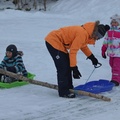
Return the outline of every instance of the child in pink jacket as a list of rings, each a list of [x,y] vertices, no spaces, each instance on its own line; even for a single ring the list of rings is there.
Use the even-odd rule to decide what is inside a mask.
[[[112,76],[111,81],[111,82],[115,84],[115,86],[119,86],[120,82],[120,26],[119,28],[120,22],[120,16],[116,14],[117,15],[113,15],[111,18],[111,29],[108,31],[103,43],[102,50],[101,48],[102,52],[102,57],[106,59],[106,53],[107,51],[107,56],[109,56],[109,63],[111,67]]]

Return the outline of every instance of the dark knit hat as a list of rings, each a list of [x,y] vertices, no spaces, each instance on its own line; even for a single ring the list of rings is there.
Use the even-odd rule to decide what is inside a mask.
[[[99,24],[98,27],[98,37],[100,38],[104,37],[104,36],[106,33],[110,28],[110,26],[108,25]]]
[[[10,45],[6,48],[6,51],[8,51],[12,52],[12,57],[15,57],[17,54],[18,53],[17,48],[15,45],[12,44]]]

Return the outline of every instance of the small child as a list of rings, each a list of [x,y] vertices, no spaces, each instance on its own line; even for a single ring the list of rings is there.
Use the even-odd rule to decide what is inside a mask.
[[[14,73],[18,73],[26,77],[27,77],[27,70],[25,68],[22,58],[23,52],[21,51],[17,51],[17,47],[14,45],[13,44],[9,45],[6,49],[6,54],[0,65],[0,68]],[[10,77],[0,74],[0,81],[5,83],[9,83],[17,81],[16,79]]]
[[[120,82],[120,26],[119,28],[120,22],[120,16],[116,14],[117,15],[113,15],[111,18],[111,29],[108,31],[103,43],[102,50],[101,48],[102,52],[102,57],[106,59],[106,50],[107,52],[107,56],[109,56],[109,63],[111,67],[112,76],[111,81],[111,82],[115,84],[115,86],[119,86]]]

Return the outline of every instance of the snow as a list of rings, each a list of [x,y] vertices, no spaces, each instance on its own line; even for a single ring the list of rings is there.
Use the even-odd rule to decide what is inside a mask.
[[[14,43],[18,48],[18,50],[22,50],[24,53],[23,59],[26,67],[28,71],[36,75],[35,80],[37,80],[54,84],[57,84],[56,75],[56,70],[53,61],[46,48],[44,39],[47,34],[52,30],[57,29],[64,26],[75,25],[80,25],[86,22],[100,20],[104,24],[110,24],[110,17],[115,14],[120,10],[119,6],[120,2],[119,0],[99,0],[101,1],[93,0],[60,0],[55,3],[47,7],[47,11],[36,11],[28,12],[13,10],[8,10],[0,11],[0,61],[2,60],[5,54],[5,50],[8,45]],[[7,89],[0,89],[0,120],[62,120],[60,119],[67,120],[107,120],[119,120],[120,118],[120,97],[119,90],[120,92],[120,87],[114,87],[112,91],[106,92],[101,94],[107,97],[111,98],[111,102],[107,102],[93,98],[85,96],[80,96],[74,99],[70,99],[62,98],[58,97],[57,91],[52,89],[36,85],[29,84],[25,86],[15,88]],[[89,81],[103,79],[111,80],[111,71],[110,67],[108,63],[109,59],[103,59],[101,56],[101,48],[103,40],[103,39],[97,41],[95,46],[89,46],[93,53],[98,59],[102,66],[94,71],[89,80],[88,79],[90,75],[94,68],[89,60],[86,60],[86,57],[80,50],[77,57],[79,69],[83,77],[79,80],[73,80],[74,86],[86,83],[87,79]]]

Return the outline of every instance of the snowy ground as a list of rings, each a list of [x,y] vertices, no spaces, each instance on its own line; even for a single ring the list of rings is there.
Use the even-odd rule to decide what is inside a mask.
[[[49,10],[45,12],[25,12],[13,10],[9,10],[1,11],[0,14],[0,61],[3,59],[5,52],[6,47],[11,43],[15,44],[18,48],[18,50],[23,50],[24,54],[23,59],[27,70],[37,75],[34,79],[54,84],[57,84],[56,75],[56,70],[54,66],[53,62],[47,50],[44,42],[44,38],[51,30],[70,25],[80,25],[86,22],[99,20],[105,24],[109,24],[110,20],[110,16],[117,13],[120,9],[119,5],[120,1],[118,0],[110,1],[112,0],[100,1],[92,0],[88,2],[87,0],[71,0],[67,1],[63,0],[60,0],[55,4],[47,9]],[[63,119],[64,120],[102,120],[120,120],[120,97],[119,90],[120,92],[120,87],[115,88],[111,91],[101,94],[112,99],[111,102],[107,102],[93,98],[88,97],[84,96],[80,96],[74,99],[67,99],[58,97],[58,94],[56,90],[54,90],[40,86],[30,84],[25,86],[10,89],[0,90],[0,120],[59,120]],[[89,46],[95,55],[102,64],[100,68],[95,70],[91,77],[89,81],[95,80],[104,79],[110,80],[111,74],[110,68],[108,64],[108,59],[104,60],[101,56],[101,47],[103,40],[102,38],[101,40],[97,42],[95,46]],[[86,60],[86,56],[79,52],[78,55],[78,65],[83,77],[79,80],[73,80],[75,86],[85,83],[94,68],[89,60]]]

